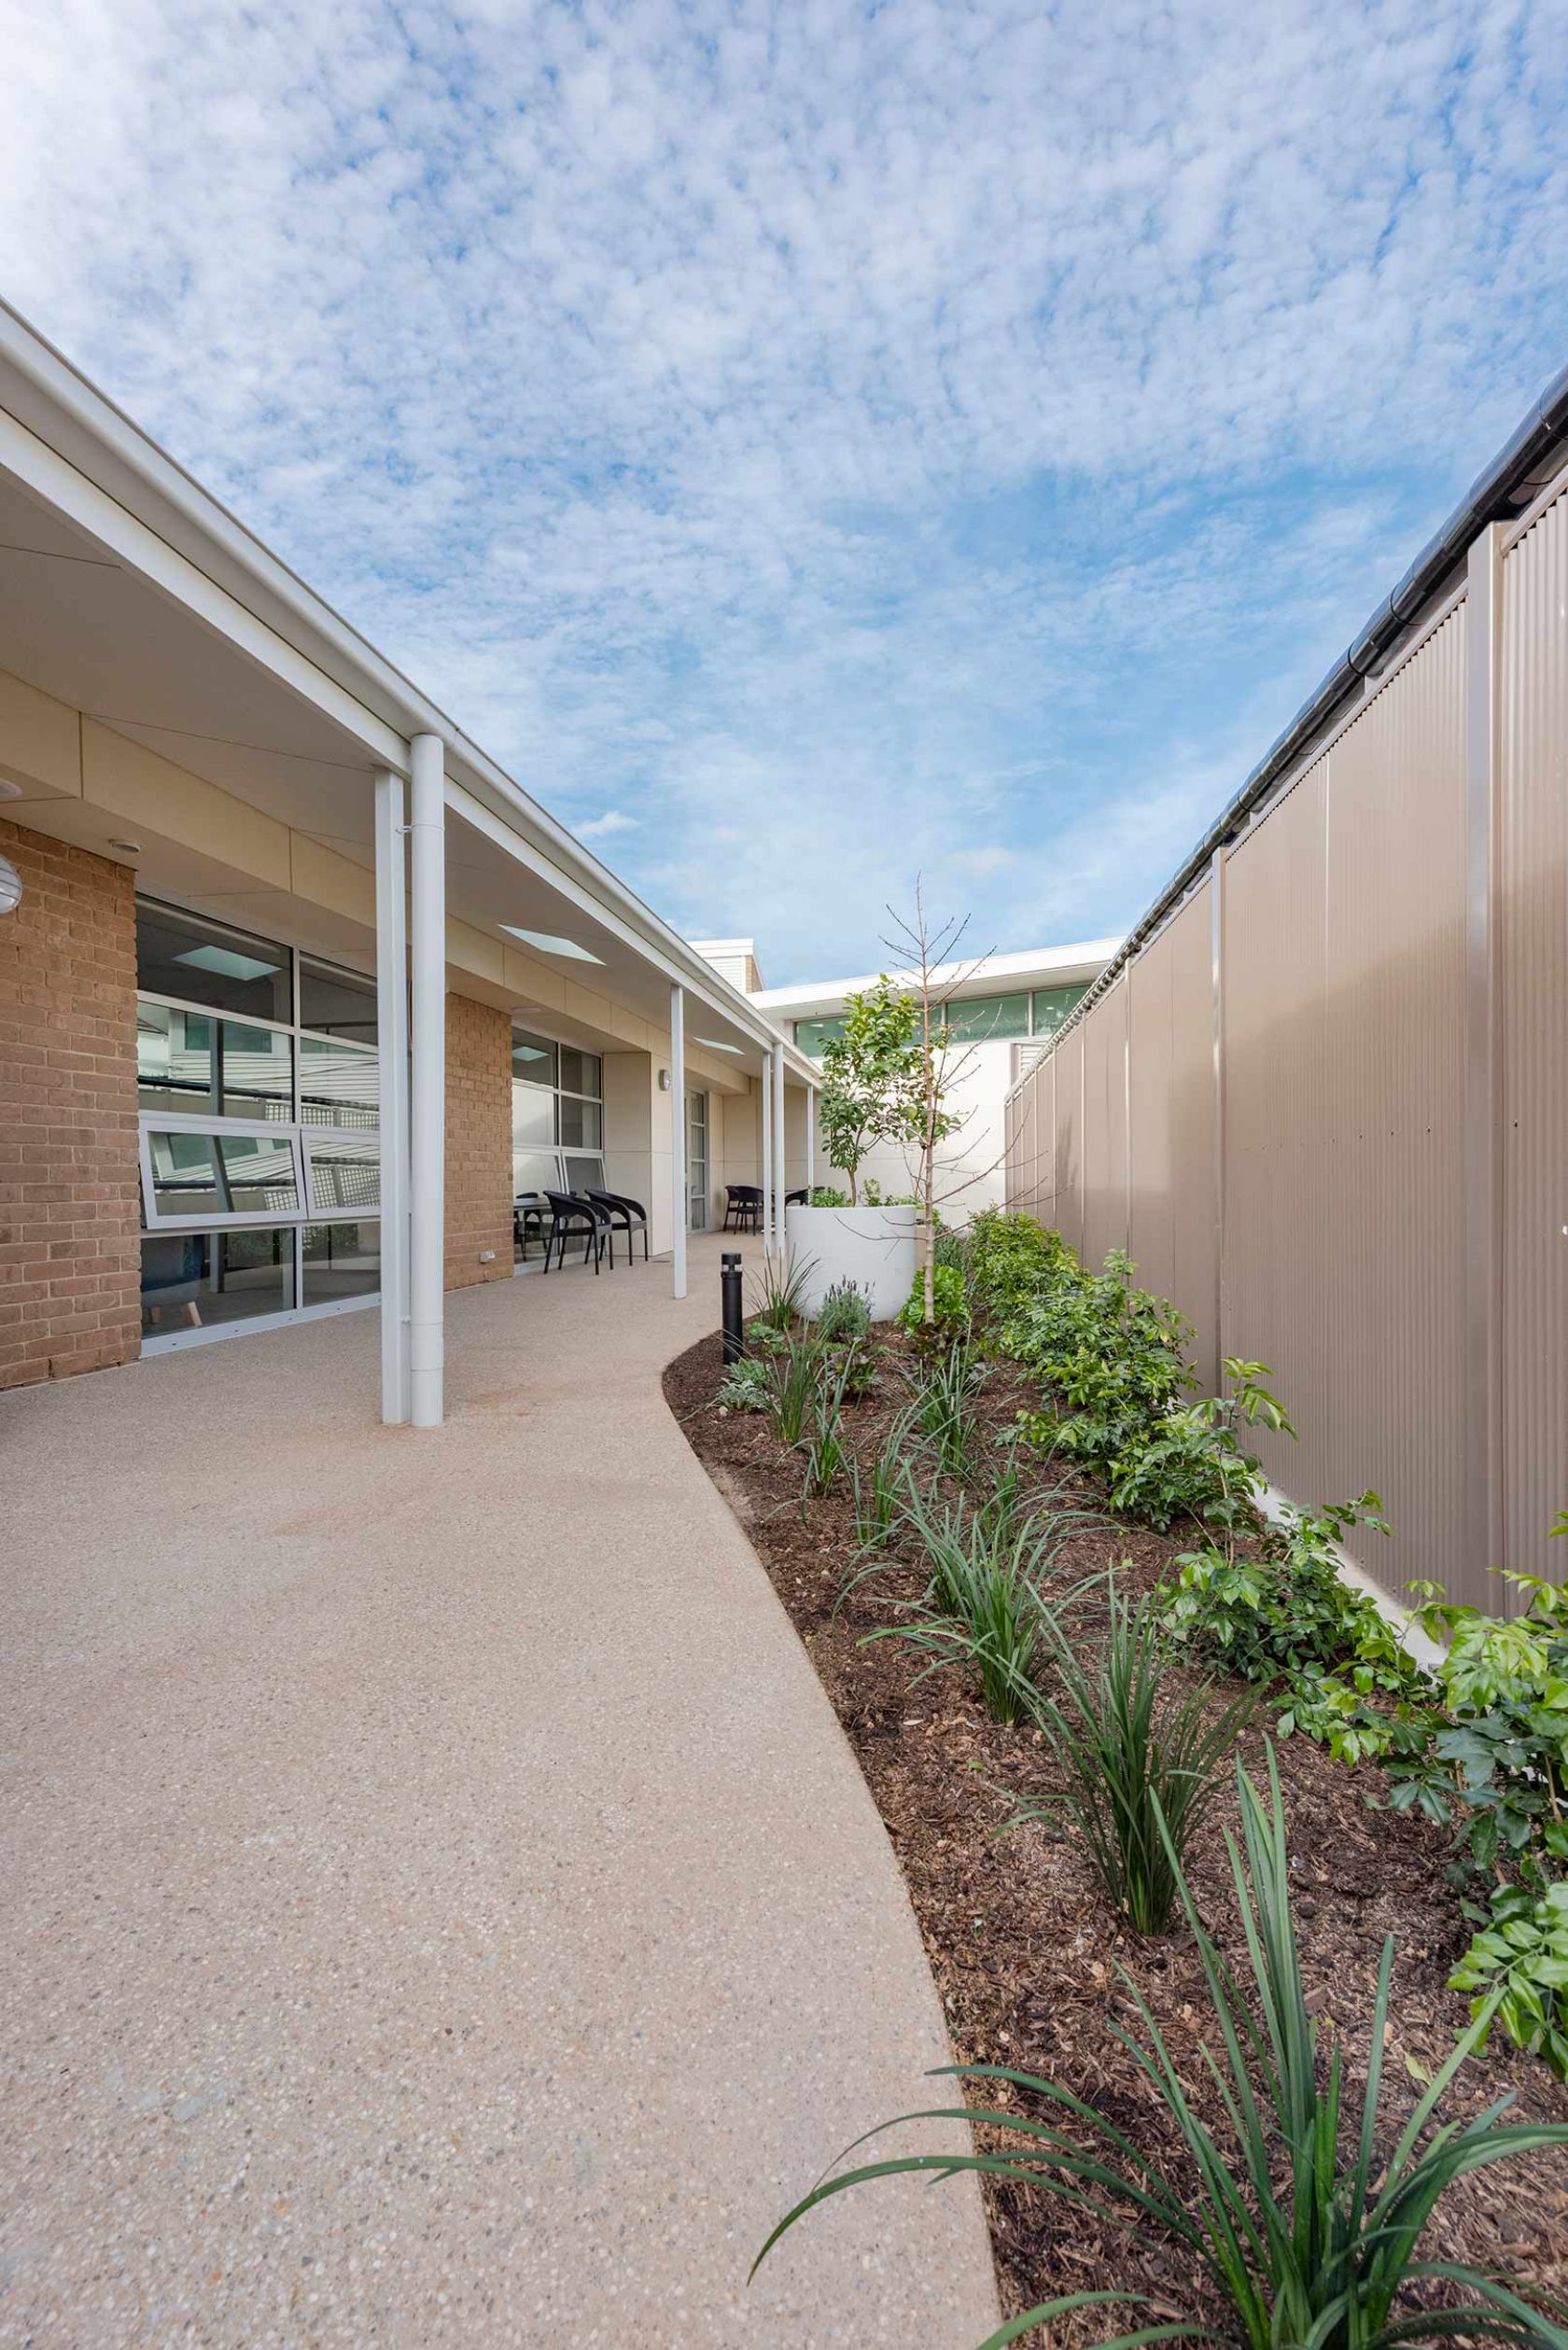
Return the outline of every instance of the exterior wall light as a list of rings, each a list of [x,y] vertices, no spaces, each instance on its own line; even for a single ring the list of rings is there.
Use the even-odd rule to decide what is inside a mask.
[[[671,1072],[667,1067],[661,1067],[658,1071],[658,1083],[659,1090],[668,1092],[671,1087]]]
[[[21,902],[23,894],[22,883],[18,870],[8,859],[0,855],[0,916],[14,913]]]

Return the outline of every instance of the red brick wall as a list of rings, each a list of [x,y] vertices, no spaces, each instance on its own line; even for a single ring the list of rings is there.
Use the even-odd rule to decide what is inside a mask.
[[[511,1024],[509,1014],[464,997],[450,993],[446,999],[445,1283],[448,1290],[512,1275],[511,1195]],[[478,1261],[483,1249],[495,1251],[490,1264]]]
[[[136,1357],[140,1345],[133,875],[129,869],[0,819],[0,851],[19,869],[24,892],[16,913],[0,916],[0,1389],[119,1364]]]

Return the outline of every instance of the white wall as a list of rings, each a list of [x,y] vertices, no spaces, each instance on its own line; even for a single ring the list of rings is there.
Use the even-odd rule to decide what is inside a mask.
[[[963,1123],[938,1149],[936,1194],[941,1216],[950,1225],[963,1224],[982,1207],[1005,1204],[1003,1104],[1011,1081],[1013,1041],[994,1040],[953,1048],[953,1064],[964,1064],[943,1106]],[[875,1147],[857,1174],[861,1188],[869,1176],[880,1184],[885,1195],[913,1192],[918,1172],[917,1155],[886,1144]],[[847,1188],[847,1178],[836,1177],[841,1188]],[[820,1181],[834,1181],[823,1170]]]

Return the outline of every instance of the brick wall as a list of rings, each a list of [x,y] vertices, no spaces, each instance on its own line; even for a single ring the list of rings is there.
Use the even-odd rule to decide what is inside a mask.
[[[24,892],[17,912],[0,917],[0,1389],[122,1363],[139,1353],[139,1206],[136,1132],[133,876],[129,869],[0,819],[0,851],[19,869]]]
[[[511,1020],[507,1014],[464,997],[451,993],[446,998],[445,1280],[448,1290],[512,1275],[511,1195]],[[489,1248],[496,1253],[489,1265],[479,1262],[480,1251]]]

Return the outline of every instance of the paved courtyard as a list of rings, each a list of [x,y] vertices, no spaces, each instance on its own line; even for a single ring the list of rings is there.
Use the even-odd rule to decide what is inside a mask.
[[[0,1988],[0,2343],[30,2345],[399,2343],[962,2347],[997,2321],[989,2257],[973,2184],[885,2184],[814,2217],[747,2290],[746,2267],[771,2222],[857,2131],[926,2095],[921,2071],[946,2059],[939,2009],[894,1858],[834,1719],[750,1549],[665,1408],[658,1368],[717,1320],[717,1239],[693,1244],[690,1299],[674,1304],[665,1265],[503,1282],[449,1299],[449,1426],[423,1434],[376,1425],[374,1313],[246,1337],[0,1400],[6,1958]]]

